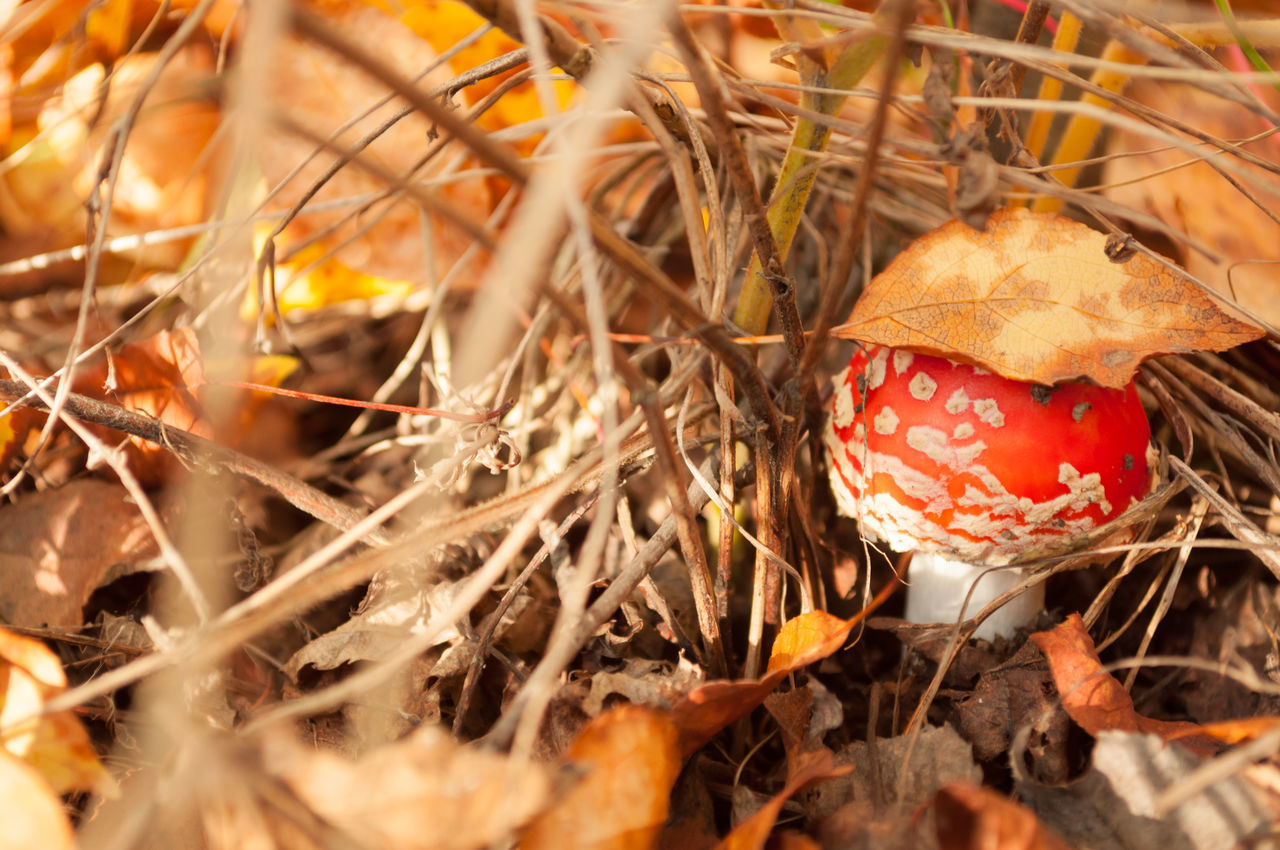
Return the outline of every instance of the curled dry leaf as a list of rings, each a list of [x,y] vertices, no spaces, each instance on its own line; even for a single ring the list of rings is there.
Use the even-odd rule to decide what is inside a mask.
[[[1104,731],[1138,732],[1158,735],[1163,741],[1178,740],[1190,750],[1199,754],[1211,754],[1217,749],[1196,724],[1153,719],[1137,714],[1131,697],[1119,681],[1105,671],[1090,637],[1079,614],[1073,614],[1051,631],[1033,633],[1030,638],[1046,657],[1064,708],[1072,719],[1087,732],[1095,737]]]
[[[842,620],[825,612],[814,611],[788,621],[780,631],[774,643],[766,674],[762,678],[711,682],[691,692],[672,709],[672,715],[680,732],[681,747],[685,755],[693,753],[720,731],[761,704],[783,678],[809,664],[827,657],[839,650],[860,617]]]
[[[1230,348],[1261,337],[1264,331],[1229,315],[1189,278],[1173,272],[1143,254],[1133,253],[1116,261],[1108,258],[1106,237],[1084,225],[1062,217],[1018,208],[994,212],[983,232],[953,220],[917,239],[869,284],[847,322],[833,333],[837,337],[901,348],[972,363],[1008,378],[1050,385],[1084,376],[1105,387],[1122,388],[1129,382],[1141,361],[1156,354]]]
[[[853,768],[849,765],[837,764],[833,753],[825,751],[811,752],[796,766],[782,790],[769,799],[754,815],[737,825],[719,846],[720,850],[761,850],[765,847],[786,802],[797,793],[817,783],[849,773]]]

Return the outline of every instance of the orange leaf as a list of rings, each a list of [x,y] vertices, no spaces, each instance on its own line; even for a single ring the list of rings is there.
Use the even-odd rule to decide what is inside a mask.
[[[1104,671],[1093,644],[1079,614],[1072,614],[1052,631],[1033,633],[1030,638],[1046,657],[1064,708],[1069,716],[1089,734],[1095,736],[1104,731],[1121,731],[1154,734],[1166,741],[1178,739],[1196,753],[1210,753],[1216,750],[1197,724],[1152,719],[1138,714],[1129,695],[1119,681]]]
[[[521,850],[595,848],[625,850],[651,847],[667,818],[670,793],[681,768],[677,731],[665,714],[637,706],[624,706],[599,715],[584,728],[566,753],[580,779],[562,797],[559,802],[533,822],[520,841]]]
[[[42,716],[44,702],[65,689],[66,680],[59,661],[48,648],[38,641],[0,629],[0,680],[4,688],[0,696],[0,744],[10,755],[20,758],[39,772],[55,793],[92,789],[109,778],[99,762],[80,721],[69,711]]]
[[[692,754],[722,729],[756,708],[784,677],[809,664],[827,657],[840,649],[854,626],[888,598],[897,584],[889,584],[868,606],[851,619],[843,620],[821,611],[810,612],[787,622],[780,631],[775,641],[765,676],[758,679],[710,682],[692,691],[674,706],[671,713],[680,732],[682,753]]]
[[[938,843],[941,850],[967,850],[971,848],[989,848],[993,850],[1067,850],[1067,845],[1045,828],[1031,811],[993,791],[961,782],[953,782],[942,787],[934,796],[933,805]]]
[[[76,376],[76,391],[90,396],[109,400],[131,410],[158,418],[166,424],[207,437],[213,435],[192,390],[206,383],[195,333],[185,328],[173,332],[163,331],[150,339],[122,347],[112,355],[116,385],[113,391],[104,393],[103,386],[109,375],[107,362]],[[156,483],[164,478],[170,467],[171,456],[165,448],[135,437],[129,437],[128,451],[135,474],[145,483]],[[106,427],[90,426],[101,439],[112,445],[119,443],[119,433]]]
[[[836,765],[833,752],[824,751],[809,753],[787,782],[785,786],[750,817],[736,826],[718,846],[721,850],[762,850],[772,831],[784,804],[793,796],[813,784],[852,772],[852,765]]]
[[[1250,717],[1202,724],[1195,730],[1227,744],[1234,744],[1256,739],[1280,725],[1280,717],[1270,716],[1266,717]]]
[[[1106,237],[1082,224],[1058,216],[1021,209],[1002,209],[991,215],[985,231],[977,231],[955,219],[917,239],[871,282],[835,336],[921,352],[979,365],[1008,378],[1049,385],[1084,376],[1112,389],[1125,387],[1143,359],[1161,353],[1226,349],[1262,337],[1263,330],[1229,316],[1190,279],[1170,271],[1139,252],[1117,263],[1106,257]]]
[[[9,463],[22,448],[31,430],[39,426],[43,420],[43,414],[31,408],[19,407],[0,417],[0,480],[4,479]],[[7,370],[0,368],[0,379],[7,379],[11,377]],[[0,399],[0,411],[6,406],[6,402]]]

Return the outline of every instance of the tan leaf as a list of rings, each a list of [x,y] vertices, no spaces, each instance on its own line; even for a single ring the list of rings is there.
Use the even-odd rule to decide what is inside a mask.
[[[1007,208],[992,214],[985,231],[976,231],[954,219],[918,239],[873,280],[835,336],[966,361],[1016,380],[1053,384],[1085,376],[1106,387],[1124,388],[1143,359],[1161,353],[1227,349],[1261,337],[1262,330],[1229,315],[1186,276],[1175,274],[1139,252],[1118,263],[1106,255],[1106,236],[1062,216]]]
[[[359,845],[394,850],[439,850],[508,846],[508,836],[544,804],[551,786],[547,772],[538,764],[525,765],[516,773],[506,756],[454,742],[445,732],[427,724],[405,739],[376,748],[354,762],[325,751],[315,751],[278,734],[269,741],[265,761],[271,773],[280,777],[319,816],[349,836],[360,836]]]

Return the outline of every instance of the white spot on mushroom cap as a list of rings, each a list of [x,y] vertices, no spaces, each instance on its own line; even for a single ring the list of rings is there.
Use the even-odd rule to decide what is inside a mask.
[[[931,400],[937,389],[937,381],[923,371],[919,371],[910,381],[908,387],[909,391],[913,398],[926,402]]]
[[[881,348],[874,352],[866,368],[866,384],[868,391],[879,388],[884,382],[886,375],[886,366],[889,353],[889,349]]]
[[[856,385],[852,385],[847,367],[835,380],[834,405],[833,409],[832,422],[835,428],[845,429],[853,422],[855,411],[854,399],[856,394]]]
[[[954,471],[968,471],[974,464],[977,458],[987,447],[983,441],[977,441],[964,445],[953,445],[944,430],[926,426],[911,426],[907,432],[907,444],[913,449],[920,452],[936,463]]]
[[[901,375],[907,372],[910,368],[914,359],[914,352],[896,348],[893,352],[893,361],[895,373]]]
[[[973,436],[975,432],[974,426],[970,423],[965,422],[957,425],[953,430],[952,439],[961,440],[967,439]]]
[[[970,401],[964,389],[961,388],[954,391],[945,404],[945,408],[950,414],[958,415],[965,412],[969,408]]]
[[[1104,515],[1108,515],[1113,511],[1101,481],[1101,473],[1095,472],[1083,475],[1070,463],[1062,462],[1059,466],[1058,481],[1068,487],[1072,510],[1084,510],[1093,505],[1098,505]]]
[[[973,407],[980,420],[994,428],[1004,427],[1005,422],[1005,416],[1000,410],[997,401],[993,398],[973,400]]]
[[[899,422],[899,417],[893,409],[886,405],[875,417],[873,423],[873,427],[876,433],[881,435],[888,436],[892,435],[896,432]]]

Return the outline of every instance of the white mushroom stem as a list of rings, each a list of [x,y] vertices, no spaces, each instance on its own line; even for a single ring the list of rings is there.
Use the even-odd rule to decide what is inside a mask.
[[[946,558],[938,554],[916,551],[909,566],[905,617],[909,622],[953,624],[960,620],[972,618],[992,601],[1024,580],[1024,570],[1016,568],[995,569]],[[996,611],[979,626],[972,637],[989,640],[999,637],[1012,637],[1018,629],[1031,625],[1045,606],[1044,582],[1026,590]]]

